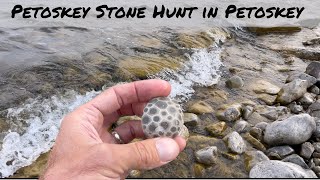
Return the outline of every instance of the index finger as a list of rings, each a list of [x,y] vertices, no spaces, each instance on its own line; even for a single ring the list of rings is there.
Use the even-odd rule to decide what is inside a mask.
[[[121,109],[121,108],[134,103],[142,103],[147,102],[153,98],[163,96],[167,96],[170,94],[171,88],[170,84],[166,81],[162,80],[151,79],[151,80],[136,81],[131,83],[118,85],[110,88],[105,91],[99,95],[89,102],[87,104],[92,106],[100,111],[104,117],[105,117]]]

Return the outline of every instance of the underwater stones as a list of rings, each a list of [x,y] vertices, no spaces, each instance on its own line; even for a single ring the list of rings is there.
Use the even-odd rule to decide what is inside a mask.
[[[162,137],[164,136],[169,137],[174,137],[178,135],[181,131],[183,127],[183,115],[182,110],[180,106],[176,101],[166,97],[153,98],[149,103],[148,103],[144,109],[142,119],[142,124],[143,130],[147,138]]]
[[[231,133],[227,135],[224,139],[224,141],[225,141],[227,145],[229,150],[234,153],[241,154],[245,151],[246,147],[245,143],[243,139],[239,134],[240,133],[238,133],[234,131],[234,132]]]
[[[184,125],[188,126],[189,127],[193,127],[197,125],[199,121],[199,119],[197,115],[192,113],[184,113]]]
[[[225,122],[217,122],[219,123],[214,123],[209,125],[205,127],[205,130],[209,132],[209,134],[215,137],[217,137],[222,136],[224,131],[226,130],[227,126]]]
[[[244,83],[241,77],[237,76],[234,76],[232,77],[226,81],[226,85],[227,87],[232,89],[233,88],[239,88],[244,86]]]
[[[240,104],[233,104],[231,105],[226,105],[220,106],[216,112],[216,116],[219,120],[226,121],[234,121],[240,118],[241,116],[241,111],[242,105]]]
[[[199,150],[195,152],[195,155],[197,162],[208,165],[211,165],[215,163],[216,162],[218,150],[216,146],[210,146]]]
[[[267,156],[271,159],[283,159],[285,157],[294,153],[294,149],[291,147],[287,145],[285,146],[276,146],[271,148],[266,151]]]
[[[283,105],[286,105],[291,103],[291,102],[296,100],[303,96],[307,91],[308,83],[308,81],[299,79],[296,79],[291,82],[287,84],[284,85],[278,94],[277,98],[277,102],[278,102]]]
[[[258,163],[264,161],[268,161],[269,159],[262,151],[258,151],[255,150],[251,151],[246,151],[244,154],[245,167],[247,171],[250,171],[254,165],[255,166]]]
[[[280,90],[280,87],[277,86],[270,83],[270,82],[263,80],[259,80],[257,81],[252,84],[251,85],[254,92],[260,94],[260,93],[264,93],[272,95],[276,95]]]
[[[267,144],[272,145],[278,145],[287,144],[289,145],[300,144],[307,141],[311,136],[316,128],[316,124],[313,118],[308,114],[301,114],[299,115],[295,115],[288,118],[282,121],[276,121],[269,124],[266,128],[264,135],[264,140]]]
[[[243,133],[247,132],[250,128],[250,125],[247,121],[241,120],[237,121],[236,121],[235,125],[233,127],[234,130],[239,133]]]
[[[304,169],[302,167],[296,164],[288,162],[284,162],[276,160],[271,160],[269,161],[263,161],[256,164],[251,170],[249,174],[250,179],[251,178],[317,178],[317,177],[313,171]]]
[[[188,112],[198,114],[208,113],[212,113],[214,111],[212,107],[210,105],[203,101],[198,101],[192,104],[188,107]]]

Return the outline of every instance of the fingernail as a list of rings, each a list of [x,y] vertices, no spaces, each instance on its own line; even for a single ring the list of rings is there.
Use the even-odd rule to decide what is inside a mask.
[[[179,153],[179,148],[177,144],[173,139],[167,138],[159,138],[156,142],[156,146],[160,160],[163,162],[167,162],[171,161],[175,159]]]

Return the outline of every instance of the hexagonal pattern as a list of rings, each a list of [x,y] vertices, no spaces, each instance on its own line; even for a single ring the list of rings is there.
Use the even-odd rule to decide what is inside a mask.
[[[166,97],[158,97],[160,98],[155,98],[150,101],[145,107],[143,112],[142,120],[142,124],[143,130],[147,138],[164,137],[162,136],[170,137],[174,137],[178,135],[182,129],[183,125],[183,116],[182,109],[176,101]]]

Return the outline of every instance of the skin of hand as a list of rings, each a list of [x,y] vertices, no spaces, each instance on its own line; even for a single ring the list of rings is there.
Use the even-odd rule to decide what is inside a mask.
[[[81,106],[74,111],[65,116],[61,124],[60,130],[55,143],[48,160],[47,167],[40,179],[44,180],[59,179],[92,179],[96,180],[109,179],[123,179],[127,176],[129,171],[134,169],[141,170],[152,169],[163,165],[175,159],[181,151],[185,148],[186,142],[182,137],[177,137],[173,139],[164,137],[149,139],[131,143],[128,143],[135,138],[144,138],[144,134],[141,126],[141,121],[135,120],[125,122],[115,129],[125,144],[117,144],[115,139],[108,131],[113,123],[117,121],[119,117],[123,116],[134,115],[141,116],[144,108],[148,101],[155,97],[164,96],[168,96],[171,90],[170,84],[162,80],[145,80],[131,83],[114,86],[106,90],[89,102]]]

